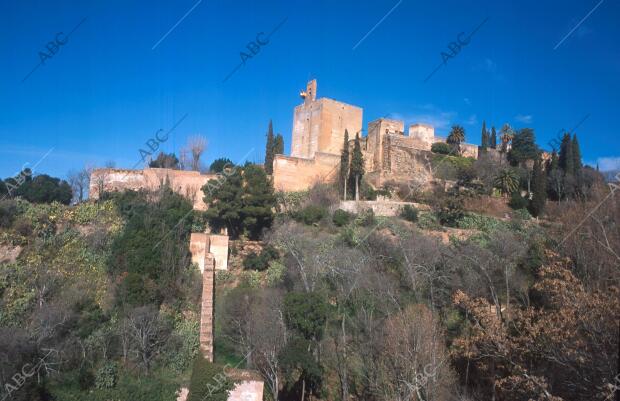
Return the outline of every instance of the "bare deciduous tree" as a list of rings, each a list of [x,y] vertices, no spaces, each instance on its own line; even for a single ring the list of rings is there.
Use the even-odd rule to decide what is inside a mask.
[[[151,306],[145,306],[133,309],[128,315],[124,326],[127,331],[128,337],[131,340],[132,350],[135,354],[138,361],[148,373],[153,360],[160,352],[170,335],[170,330],[161,318],[157,310]]]
[[[188,138],[188,148],[192,158],[191,163],[191,170],[196,171],[200,171],[200,157],[204,152],[207,146],[207,141],[205,137],[198,135]]]
[[[80,170],[73,170],[69,171],[68,176],[68,181],[73,191],[74,201],[78,202],[82,202],[88,190],[90,181],[90,177],[91,171],[87,168],[83,168]]]

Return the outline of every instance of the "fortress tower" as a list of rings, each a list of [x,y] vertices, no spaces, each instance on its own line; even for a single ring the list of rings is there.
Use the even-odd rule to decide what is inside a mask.
[[[327,98],[316,99],[317,87],[316,79],[307,83],[306,90],[299,93],[304,101],[294,109],[294,116],[292,137],[291,156],[296,157],[310,159],[318,152],[333,154],[340,154],[343,145],[345,129],[349,132],[349,138],[354,138],[356,133],[360,132],[362,128],[362,109],[348,104]]]

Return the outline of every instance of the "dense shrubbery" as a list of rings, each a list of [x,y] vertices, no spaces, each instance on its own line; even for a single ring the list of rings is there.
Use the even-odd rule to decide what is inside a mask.
[[[352,214],[346,211],[341,209],[337,209],[333,214],[332,219],[333,223],[337,226],[341,227],[346,225],[349,223],[353,216]]]
[[[442,154],[447,155],[451,153],[451,146],[444,142],[436,142],[431,145],[431,151],[434,153]]]
[[[528,200],[522,196],[521,197],[520,191],[516,191],[512,193],[512,194],[509,201],[509,205],[512,209],[516,210],[526,208],[528,205]]]
[[[279,258],[278,251],[272,246],[266,245],[258,255],[253,252],[247,255],[243,262],[244,268],[248,270],[253,270],[262,271],[268,268],[270,262]]]
[[[187,401],[202,401],[206,400],[215,401],[227,401],[228,395],[234,384],[224,373],[223,369],[215,364],[208,361],[199,353],[194,362],[189,387],[189,392]]]
[[[303,223],[309,225],[315,224],[324,219],[328,215],[328,211],[325,207],[311,204],[294,213],[293,214],[294,219]]]
[[[416,222],[418,219],[418,210],[414,207],[410,205],[405,205],[402,209],[400,216],[404,219],[411,222]]]

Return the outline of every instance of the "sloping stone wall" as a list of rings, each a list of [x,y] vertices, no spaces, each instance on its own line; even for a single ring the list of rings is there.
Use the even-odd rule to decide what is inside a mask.
[[[205,358],[211,362],[213,362],[213,317],[214,295],[214,281],[215,261],[211,255],[207,254],[205,258],[205,268],[203,274],[203,284],[201,302],[201,310],[200,333],[199,339],[200,341],[200,348]]]
[[[339,208],[351,213],[358,214],[364,210],[371,209],[376,216],[399,216],[402,210],[405,205],[409,205],[421,210],[430,210],[428,205],[409,202],[379,201],[341,201]]]

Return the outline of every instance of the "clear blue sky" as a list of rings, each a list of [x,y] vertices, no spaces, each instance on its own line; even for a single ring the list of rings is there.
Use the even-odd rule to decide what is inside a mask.
[[[130,167],[140,160],[139,150],[160,129],[168,130],[187,113],[187,117],[163,145],[164,151],[178,151],[190,134],[201,134],[209,138],[208,161],[224,155],[235,161],[253,150],[248,159],[260,161],[264,152],[264,139],[269,119],[273,119],[275,131],[283,134],[289,152],[293,107],[300,102],[298,94],[310,77],[318,79],[318,95],[364,107],[364,123],[388,114],[406,121],[434,123],[438,135],[445,135],[452,123],[465,126],[468,142],[479,143],[482,120],[497,127],[508,121],[514,128],[533,127],[543,147],[561,128],[570,129],[589,115],[577,130],[584,157],[588,162],[602,161],[601,167],[619,165],[620,147],[617,129],[620,107],[620,3],[616,0],[605,0],[555,51],[555,47],[600,1],[553,1],[486,2],[389,0],[375,1],[215,1],[211,0],[145,1],[7,1],[0,3],[0,49],[2,68],[0,92],[0,177],[12,176],[27,162],[31,166],[53,148],[35,171],[64,177],[69,169],[114,160],[119,167]],[[472,37],[470,43],[425,83],[424,79],[442,62],[440,54],[462,31],[467,35],[488,16],[488,20]],[[241,62],[240,54],[259,32],[269,32],[288,18],[267,44],[225,83],[224,78]],[[66,34],[84,18],[88,17],[57,52],[22,83],[22,79],[40,62],[39,52],[62,31]],[[380,20],[384,19],[356,48],[352,49]],[[178,22],[177,26],[152,50],[153,46]]]

